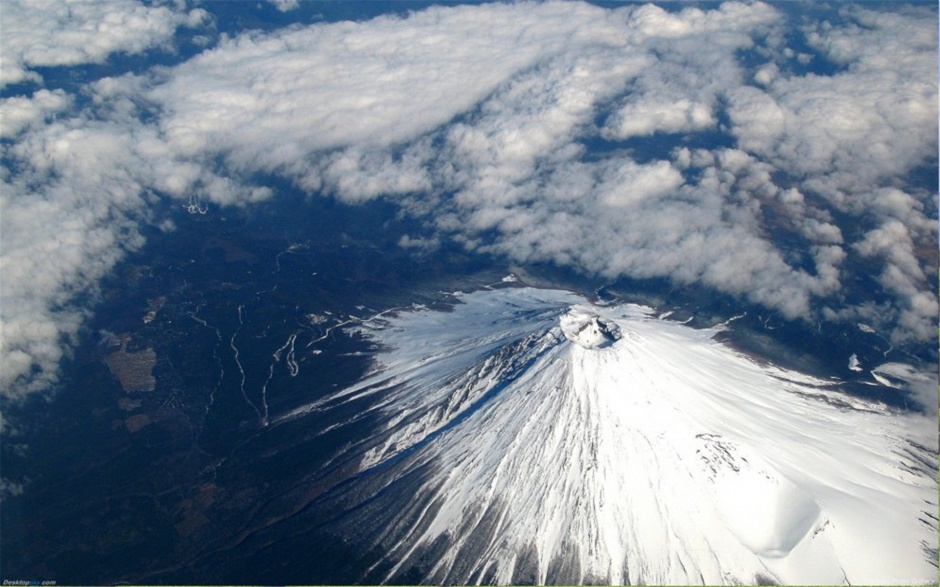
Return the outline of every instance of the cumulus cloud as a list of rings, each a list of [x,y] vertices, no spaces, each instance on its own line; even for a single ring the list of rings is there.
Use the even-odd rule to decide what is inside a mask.
[[[283,12],[289,12],[297,9],[301,6],[299,0],[268,0],[278,11]]]
[[[27,2],[10,2],[5,4],[0,22],[0,35],[2,39],[0,57],[0,86],[27,81],[40,82],[42,78],[33,70],[38,67],[71,66],[87,63],[102,63],[113,53],[136,54],[171,41],[178,27],[194,27],[203,23],[208,15],[202,8],[189,11],[176,9],[172,6],[150,6],[134,0],[113,0],[106,2],[79,0],[38,0]]]
[[[28,98],[6,100],[2,103],[4,120],[9,107],[17,115],[15,120],[30,122],[12,144],[3,146],[4,164],[0,178],[0,269],[2,280],[0,291],[0,388],[6,396],[21,396],[31,392],[48,391],[57,380],[59,363],[74,341],[90,309],[75,303],[76,297],[93,297],[98,283],[127,253],[143,246],[140,224],[154,220],[150,211],[156,191],[183,198],[188,197],[187,187],[198,187],[205,196],[221,203],[250,202],[270,195],[270,190],[242,185],[188,162],[176,160],[155,128],[140,125],[133,113],[108,108],[110,120],[84,112],[39,125],[34,124],[46,106],[68,103],[72,97],[40,91]]]
[[[347,147],[383,147],[415,139],[476,106],[507,79],[573,47],[583,47],[604,42],[626,44],[606,11],[583,4],[549,4],[505,6],[430,8],[404,19],[387,15],[364,23],[344,22],[264,34],[246,34],[230,39],[172,71],[151,93],[167,112],[161,128],[177,150],[195,156],[209,151],[225,153],[234,167],[259,168],[297,172],[288,165],[318,151]]]
[[[734,52],[752,47],[755,36],[765,36],[768,31],[765,27],[779,19],[766,5],[745,6],[729,2],[716,10],[704,12],[696,9],[688,9],[678,14],[671,14],[649,5],[636,11],[632,17],[644,53],[650,58],[650,63],[632,82],[629,92],[624,95],[606,120],[601,133],[604,138],[620,140],[659,133],[694,132],[717,127],[717,107],[725,91],[742,83],[742,70],[735,59]],[[702,42],[707,36],[708,44]]]
[[[13,97],[0,100],[0,112],[3,116],[3,123],[0,127],[0,138],[10,138],[14,137],[27,127],[43,122],[58,113],[67,110],[72,104],[72,98],[61,90],[39,90],[30,97]]]
[[[928,245],[934,252],[937,232],[936,207],[932,203],[935,192],[924,192],[921,199],[890,186],[920,165],[937,165],[937,30],[924,24],[937,19],[935,10],[905,7],[894,13],[854,7],[843,8],[845,23],[838,27],[827,21],[806,27],[806,40],[826,58],[844,68],[834,75],[785,75],[774,68],[773,75],[761,73],[763,88],[739,87],[729,92],[729,115],[733,131],[742,148],[761,157],[796,182],[804,193],[816,196],[840,212],[867,219],[868,230],[852,248],[862,256],[879,259],[884,265],[878,281],[898,299],[899,321],[893,336],[897,339],[932,337],[936,330],[937,300],[924,274],[935,273],[936,255],[915,256],[913,250]],[[830,224],[806,223],[805,227],[810,238],[823,236],[821,227],[834,238],[836,228]]]
[[[892,177],[900,177],[923,162],[936,159],[937,84],[934,73],[938,66],[936,27],[923,24],[936,18],[936,12],[928,9],[879,12],[854,7],[844,10],[847,23],[837,27],[827,21],[809,28],[807,41],[845,69],[833,75],[778,75],[766,82],[764,90],[745,86],[730,93],[729,113],[733,131],[743,148],[763,156],[784,172],[811,180],[806,183],[841,207],[864,208],[874,199],[858,198],[855,193]]]
[[[244,32],[177,66],[96,81],[85,88],[80,113],[74,96],[43,90],[3,101],[5,152],[3,199],[3,388],[17,393],[50,385],[59,359],[83,319],[74,294],[91,290],[125,252],[140,246],[138,223],[151,221],[149,199],[168,196],[193,205],[249,205],[274,194],[246,180],[259,172],[279,174],[301,189],[356,203],[384,197],[427,224],[429,234],[399,242],[405,249],[430,249],[447,239],[518,262],[547,261],[610,277],[663,277],[736,295],[791,317],[843,319],[881,312],[898,339],[935,336],[937,304],[929,278],[936,238],[935,195],[905,182],[911,169],[937,162],[936,30],[922,12],[846,9],[837,24],[809,25],[802,32],[809,47],[839,66],[833,75],[799,74],[806,55],[785,45],[794,24],[768,4],[731,2],[706,10],[690,7],[670,12],[652,5],[605,9],[583,3],[547,3],[433,7],[405,16]],[[856,308],[832,309],[851,268],[873,265],[888,300],[863,299]],[[175,28],[202,18],[198,13],[137,6],[144,31],[164,31],[151,21],[166,20],[171,32],[143,34],[141,48],[167,41]],[[38,57],[4,29],[3,50],[24,76],[53,57]],[[138,45],[112,39],[109,45],[68,59],[101,60],[114,51],[136,51]],[[75,54],[71,40],[58,44],[59,64]],[[673,137],[665,150],[655,146],[656,135]],[[721,147],[695,137],[723,135]]]
[[[30,171],[4,179],[0,192],[2,243],[0,266],[3,276],[2,301],[2,347],[3,365],[0,380],[5,393],[21,393],[45,389],[55,381],[58,364],[81,324],[84,310],[68,304],[74,294],[90,288],[111,269],[124,250],[136,248],[141,244],[137,229],[139,219],[131,219],[123,212],[128,209],[146,210],[146,206],[139,198],[140,184],[127,169],[115,168],[114,162],[124,159],[123,149],[131,147],[129,138],[85,126],[57,123],[49,126],[15,146],[9,157],[18,158]],[[75,155],[79,151],[95,150],[94,156]]]

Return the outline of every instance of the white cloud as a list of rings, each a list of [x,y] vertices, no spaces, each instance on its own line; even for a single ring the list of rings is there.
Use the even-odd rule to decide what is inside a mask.
[[[71,305],[76,292],[89,292],[126,251],[141,245],[135,227],[150,219],[148,198],[160,196],[245,206],[274,194],[243,179],[257,172],[277,173],[309,192],[324,192],[351,203],[386,197],[435,230],[435,235],[401,240],[403,248],[433,249],[445,238],[519,262],[548,261],[607,276],[666,277],[679,284],[700,284],[759,303],[790,317],[891,315],[897,339],[935,336],[937,305],[927,275],[937,237],[934,195],[905,186],[905,174],[921,163],[937,162],[936,30],[921,13],[848,10],[848,25],[807,28],[811,45],[844,67],[834,75],[796,75],[786,61],[800,57],[783,43],[791,23],[768,5],[728,3],[710,10],[624,6],[611,10],[574,2],[433,7],[410,15],[239,34],[179,66],[98,81],[85,88],[90,103],[82,113],[67,112],[77,101],[59,91],[3,100],[5,157],[17,166],[3,169],[2,264],[3,388],[18,393],[47,386],[82,319],[82,309]],[[81,5],[71,20],[36,20],[36,38],[95,19],[94,10],[139,14],[140,45],[117,37],[79,53],[68,35],[50,54],[28,52],[22,34],[2,43],[15,68],[105,59],[110,52],[141,50],[169,40],[172,30],[202,15],[128,4]],[[875,263],[891,304],[865,298],[858,307],[822,310],[841,289],[851,260]],[[729,132],[734,148],[677,143],[665,153],[618,150],[616,141],[669,133],[707,132]],[[759,48],[763,65],[749,70],[740,54]],[[782,233],[789,242],[785,250],[774,240]],[[727,114],[730,130],[717,124]]]
[[[926,277],[914,253],[914,245],[909,228],[898,220],[891,219],[865,234],[864,239],[852,246],[861,256],[879,258],[884,262],[884,268],[878,279],[885,289],[894,293],[902,300],[899,322],[905,329],[896,338],[911,336],[918,338],[926,338],[935,335],[938,301],[936,296],[927,289]]]
[[[937,154],[937,29],[928,23],[936,19],[936,11],[927,10],[896,14],[852,8],[845,15],[855,21],[836,28],[827,22],[810,30],[808,41],[847,69],[831,76],[812,75],[790,76],[781,73],[766,84],[766,91],[745,87],[733,91],[729,111],[741,147],[767,158],[780,169],[797,177],[834,179],[832,189],[819,192],[840,205],[852,206],[850,192],[903,174]]]
[[[657,132],[673,133],[702,130],[713,127],[717,124],[711,105],[700,102],[693,102],[686,98],[679,98],[665,103],[654,101],[629,103],[617,111],[607,123],[605,130],[605,138],[625,139],[635,136],[651,135]]]
[[[70,66],[88,63],[102,63],[113,53],[137,54],[154,47],[170,43],[178,26],[195,27],[203,23],[209,15],[203,9],[196,9],[188,12],[168,6],[149,6],[133,0],[111,0],[104,2],[81,0],[34,0],[27,2],[15,1],[5,3],[0,21],[0,86],[27,81],[41,81],[41,77],[32,69],[37,67]]]
[[[136,228],[140,218],[130,218],[124,212],[128,210],[146,211],[146,205],[140,198],[141,187],[129,170],[114,165],[124,159],[124,150],[132,148],[129,138],[113,132],[65,123],[55,123],[24,139],[10,154],[32,169],[4,182],[0,191],[2,246],[0,267],[3,277],[1,316],[3,367],[0,371],[0,384],[6,393],[17,394],[47,389],[55,381],[58,365],[79,329],[86,310],[68,305],[74,293],[91,290],[125,252],[142,244]]]
[[[511,6],[431,8],[405,19],[384,16],[364,23],[343,22],[265,34],[247,34],[228,40],[176,69],[151,95],[167,110],[161,127],[177,149],[190,156],[209,151],[226,153],[232,165],[253,168],[280,169],[299,156],[316,151],[349,146],[382,147],[415,139],[473,108],[511,76],[567,49],[607,42],[623,43],[604,10],[583,4],[569,5],[555,3]]]
[[[326,157],[315,170],[321,181],[333,187],[337,194],[345,200],[351,202],[358,202],[376,198],[383,195],[405,194],[429,190],[433,187],[421,160],[408,154],[402,161],[394,162],[390,153],[384,151],[348,149]]]
[[[297,9],[301,6],[299,0],[268,0],[278,11],[283,12],[289,12]]]
[[[73,302],[79,294],[94,297],[98,283],[127,253],[143,246],[139,224],[153,220],[150,210],[154,191],[166,188],[169,194],[185,198],[191,189],[201,188],[208,197],[221,203],[244,203],[268,196],[269,191],[243,186],[188,163],[175,161],[153,128],[128,123],[125,118],[109,121],[79,115],[24,130],[3,155],[16,165],[16,173],[5,167],[0,192],[0,273],[3,277],[0,292],[0,357],[0,388],[8,397],[49,390],[57,380],[59,360],[66,356],[89,310]]]
[[[51,116],[68,109],[72,103],[71,97],[61,90],[38,90],[31,98],[21,97],[13,97],[0,100],[0,117],[2,121],[0,128],[0,138],[12,138],[28,127],[42,122]]]
[[[831,76],[811,75],[795,76],[776,71],[762,81],[764,90],[746,86],[729,91],[729,113],[733,131],[741,146],[800,183],[800,191],[822,198],[839,212],[861,219],[874,217],[877,224],[853,248],[855,252],[885,263],[878,281],[896,297],[901,316],[894,332],[895,339],[935,337],[937,316],[936,297],[923,275],[938,263],[933,253],[919,258],[912,252],[917,248],[935,250],[937,224],[933,193],[920,200],[892,186],[918,165],[937,163],[937,44],[936,11],[904,7],[895,12],[879,12],[851,6],[843,11],[848,23],[838,27],[827,22],[808,28],[807,41],[845,69]],[[829,223],[805,222],[806,235],[818,240],[821,227],[834,238],[836,227]]]

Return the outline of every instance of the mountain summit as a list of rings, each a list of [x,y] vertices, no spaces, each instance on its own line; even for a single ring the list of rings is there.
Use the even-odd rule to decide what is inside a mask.
[[[290,416],[368,400],[371,406],[356,417],[372,420],[374,434],[347,448],[346,455],[359,461],[355,472],[329,494],[337,513],[332,530],[380,554],[368,582],[693,584],[762,583],[920,583],[936,578],[937,437],[928,417],[895,411],[841,392],[837,384],[757,362],[713,339],[719,329],[699,330],[655,317],[650,309],[632,305],[593,307],[574,293],[519,288],[463,295],[452,312],[410,311],[362,330],[383,348],[372,376]]]
[[[560,320],[561,329],[567,339],[585,348],[603,348],[609,346],[621,338],[621,332],[616,323],[605,319],[579,306],[570,309]]]

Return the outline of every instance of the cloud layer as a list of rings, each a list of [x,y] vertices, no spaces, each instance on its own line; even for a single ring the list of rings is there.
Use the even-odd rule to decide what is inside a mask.
[[[0,86],[28,81],[42,81],[41,77],[34,69],[38,67],[72,66],[90,63],[104,63],[112,53],[139,54],[156,46],[169,45],[178,27],[197,27],[206,21],[208,13],[201,9],[186,11],[170,6],[149,6],[133,0],[110,0],[106,3],[83,0],[36,0],[28,2],[10,2],[5,5],[0,23]]]
[[[904,7],[887,13],[849,6],[829,21],[796,22],[769,5],[729,3],[708,10],[626,6],[611,10],[585,4],[563,3],[433,7],[414,14],[239,34],[176,66],[97,80],[76,96],[46,88],[3,100],[2,271],[3,391],[9,395],[47,388],[83,317],[74,296],[91,291],[127,250],[141,246],[137,226],[149,221],[154,197],[244,206],[274,195],[246,179],[260,172],[278,174],[302,189],[355,203],[385,197],[426,222],[429,231],[407,243],[452,239],[472,250],[494,252],[518,262],[548,261],[604,276],[667,277],[679,284],[700,284],[759,303],[790,318],[864,320],[902,340],[930,340],[936,333],[936,191],[908,182],[910,172],[937,162],[937,11]],[[128,3],[72,6],[72,15],[37,26],[27,10],[4,11],[4,81],[36,80],[29,67],[102,61],[113,52],[137,52],[169,41],[176,27],[200,25],[205,13]],[[95,46],[52,35],[59,30],[89,31],[88,22],[135,22],[134,40],[113,34]],[[844,301],[853,272],[872,268],[890,303]],[[827,63],[830,75],[806,72],[810,60]],[[52,53],[29,50],[45,34]],[[34,28],[32,37],[9,33]]]

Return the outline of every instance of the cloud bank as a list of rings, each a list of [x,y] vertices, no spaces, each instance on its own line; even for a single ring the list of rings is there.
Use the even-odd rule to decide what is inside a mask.
[[[110,0],[105,3],[85,0],[37,0],[26,2],[10,2],[5,4],[0,22],[0,86],[28,81],[41,82],[42,78],[34,69],[38,67],[72,66],[90,63],[104,63],[112,53],[138,54],[157,46],[169,46],[178,27],[197,27],[206,21],[208,13],[200,8],[188,11],[170,5],[162,6],[145,5],[135,0]]]
[[[303,190],[355,203],[384,197],[425,222],[429,232],[403,244],[447,239],[518,262],[546,261],[609,277],[666,277],[678,284],[700,284],[765,306],[791,319],[864,320],[900,341],[928,340],[936,335],[936,192],[908,179],[913,171],[937,165],[937,48],[936,9],[901,7],[886,12],[848,6],[824,19],[797,20],[769,5],[734,3],[671,12],[652,5],[605,9],[585,3],[551,3],[433,7],[413,14],[237,34],[179,65],[90,82],[78,95],[46,88],[3,100],[2,237],[2,388],[9,397],[48,388],[55,380],[57,365],[84,318],[75,296],[90,293],[126,251],[140,247],[139,223],[154,222],[150,210],[155,199],[244,206],[276,195],[249,179],[260,172],[279,175]],[[169,42],[176,27],[200,25],[207,15],[187,9],[126,4],[83,5],[70,16],[35,27],[29,10],[4,11],[4,81],[37,81],[30,67],[101,61],[113,52],[134,52]],[[117,34],[81,52],[71,36],[55,42],[57,30],[87,31],[90,22],[136,22],[135,42]],[[858,273],[872,269],[882,292],[847,302],[847,289]],[[56,50],[45,53],[28,50],[40,39]],[[828,75],[806,67],[811,61],[826,62]]]

